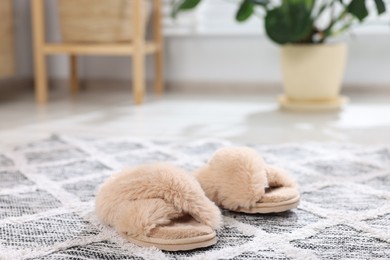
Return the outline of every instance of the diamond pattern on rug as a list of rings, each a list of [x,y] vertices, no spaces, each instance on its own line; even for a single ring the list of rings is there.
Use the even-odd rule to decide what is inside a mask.
[[[214,249],[215,245],[208,248],[202,248],[194,250],[185,251],[171,252],[164,252],[165,255],[170,259],[178,260],[181,259],[189,259],[200,256],[206,252],[207,252]]]
[[[36,247],[45,247],[53,245],[57,243],[65,242],[72,239],[79,239],[84,237],[93,236],[99,234],[98,230],[89,223],[73,213],[64,214],[43,218],[21,224],[5,224],[4,226],[0,226],[0,243],[1,245],[13,248],[27,248],[32,249]]]
[[[322,218],[318,216],[304,210],[298,209],[280,213],[262,214],[248,214],[231,212],[227,211],[223,215],[233,218],[238,221],[252,226],[255,226],[269,233],[281,234],[284,233],[289,233],[295,230],[316,222]]]
[[[78,181],[74,183],[68,183],[63,185],[62,187],[67,191],[77,196],[82,202],[93,200],[95,197],[96,192],[98,188],[104,181],[107,177],[108,176],[103,176],[101,177],[83,181]]]
[[[148,146],[140,142],[122,141],[118,141],[120,142],[110,142],[98,143],[93,146],[101,152],[111,155],[112,154],[122,153],[125,151],[134,151],[142,149],[144,149]]]
[[[14,188],[18,186],[27,186],[34,185],[34,183],[30,180],[25,177],[20,171],[13,170],[11,171],[0,171],[0,189],[3,188]]]
[[[77,161],[75,162],[69,163],[61,165],[50,166],[38,167],[37,169],[37,173],[41,174],[54,181],[58,181],[70,179],[76,177],[84,176],[94,174],[103,174],[111,169],[101,163],[97,161]]]
[[[296,145],[292,145],[288,146],[280,146],[270,147],[264,148],[259,146],[253,147],[257,150],[267,159],[267,155],[272,155],[273,158],[277,158],[279,160],[289,161],[292,160],[300,160],[314,157],[318,156],[322,154],[320,151],[305,149],[307,148]]]
[[[47,151],[35,152],[37,151],[30,152],[26,152],[25,155],[26,159],[29,164],[35,164],[50,163],[58,161],[67,160],[78,160],[86,158],[86,154],[80,150],[76,148],[61,148],[63,149],[58,149],[51,151]]]
[[[55,198],[47,192],[43,190],[37,190],[34,192],[28,192],[16,194],[0,195],[0,219],[11,217],[18,217],[30,214],[35,214],[62,206],[59,200]]]
[[[14,165],[13,161],[4,155],[0,154],[0,167],[7,167],[14,166]]]
[[[376,218],[366,220],[365,222],[372,227],[377,229],[381,231],[382,232],[390,233],[390,214],[385,214],[387,215],[380,216]]]
[[[120,163],[124,165],[132,166],[149,163],[160,162],[173,162],[177,160],[175,156],[163,151],[148,151],[145,153],[130,153],[116,156],[115,159]]]
[[[218,242],[214,247],[222,249],[222,248],[238,246],[246,243],[252,240],[254,236],[250,235],[246,235],[240,231],[237,227],[233,227],[228,225],[224,225],[221,229],[217,231],[218,241]]]
[[[310,237],[309,238],[296,240],[290,242],[295,246],[304,249],[312,251],[319,257],[323,259],[390,259],[390,245],[386,242],[369,236],[363,232],[355,230],[354,228],[344,225],[337,225],[325,229]]]
[[[316,191],[303,193],[302,199],[318,205],[324,208],[328,209],[358,211],[373,209],[375,209],[387,204],[388,204],[388,200],[384,198],[374,195],[369,194],[365,194],[362,190],[348,187],[341,185],[336,185],[331,187],[325,187]]]
[[[260,249],[260,250],[249,252],[245,252],[233,258],[229,258],[232,260],[247,260],[245,259],[252,260],[285,260],[292,259],[287,257],[284,254],[278,253],[271,249]]]
[[[199,159],[206,159],[206,160],[212,156],[212,155],[216,150],[225,146],[222,142],[211,141],[209,142],[182,144],[173,145],[171,149],[177,151],[180,153],[186,154],[191,156],[195,156]]]
[[[388,174],[382,176],[376,177],[370,180],[362,182],[375,189],[377,189],[385,191],[390,191],[390,168],[388,171]]]
[[[295,167],[297,166],[278,164],[281,166],[287,171],[294,176],[296,180],[299,184],[301,186],[312,186],[314,183],[319,182],[323,182],[326,177],[325,177],[319,173],[312,170],[300,167]]]
[[[254,215],[222,211],[226,224],[217,232],[218,244],[207,248],[183,252],[165,252],[158,250],[140,248],[126,242],[111,228],[100,224],[94,211],[94,200],[96,190],[106,177],[119,170],[118,166],[130,166],[157,161],[170,162],[191,172],[202,166],[218,148],[233,145],[225,140],[200,140],[193,142],[161,140],[106,139],[78,138],[56,136],[14,148],[0,156],[0,259],[29,259],[30,254],[38,259],[160,259],[164,256],[168,259],[303,259],[317,257],[321,259],[390,259],[390,208],[388,204],[390,196],[390,167],[387,148],[382,147],[376,148],[342,144],[326,145],[321,144],[249,145],[259,150],[269,164],[273,163],[288,170],[298,182],[302,190],[300,208],[278,214]]]
[[[372,164],[365,163],[358,161],[353,161],[346,159],[329,159],[327,160],[318,160],[311,162],[307,163],[305,166],[313,169],[327,176],[356,176],[369,174],[377,171],[381,169],[376,166]]]
[[[66,144],[64,141],[63,141],[57,136],[51,136],[51,137],[44,139],[28,143],[24,145],[20,145],[14,148],[14,150],[21,150],[38,149],[36,148],[43,149],[54,148],[67,145]]]
[[[50,254],[44,257],[38,259],[45,260],[61,260],[65,259],[78,260],[84,260],[88,259],[93,260],[125,260],[129,259],[134,260],[142,260],[145,258],[134,256],[129,255],[129,252],[125,251],[114,243],[107,241],[103,241],[101,242],[92,243],[84,246],[77,246],[73,247]]]
[[[370,161],[374,163],[387,165],[390,166],[390,154],[389,149],[385,148],[381,148],[377,149],[369,151],[359,151],[355,153],[355,156],[365,161]]]

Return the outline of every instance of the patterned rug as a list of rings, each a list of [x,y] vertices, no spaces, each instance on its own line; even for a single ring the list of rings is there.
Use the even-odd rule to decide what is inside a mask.
[[[123,240],[112,230],[99,224],[93,212],[95,190],[112,172],[127,166],[157,161],[168,161],[191,171],[203,164],[216,149],[231,144],[222,140],[202,140],[193,142],[175,141],[149,141],[133,139],[81,139],[62,136],[54,136],[47,139],[16,147],[0,153],[0,259],[194,259],[390,259],[390,151],[386,148],[336,144],[330,145],[313,144],[263,145],[251,145],[265,157],[267,162],[284,167],[292,173],[301,186],[302,202],[298,209],[280,214],[260,215],[246,215],[224,211],[224,227],[218,231],[219,242],[211,248],[186,252],[168,253],[152,248],[148,249],[138,247]]]

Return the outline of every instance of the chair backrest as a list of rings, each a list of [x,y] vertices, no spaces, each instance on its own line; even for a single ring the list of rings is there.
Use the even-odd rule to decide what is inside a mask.
[[[131,41],[133,37],[132,19],[134,18],[132,0],[58,0],[59,16],[62,35],[64,42],[122,42]],[[152,12],[151,0],[143,0],[143,21],[145,27]]]

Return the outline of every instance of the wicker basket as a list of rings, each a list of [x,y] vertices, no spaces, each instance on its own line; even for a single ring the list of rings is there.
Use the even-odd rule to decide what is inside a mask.
[[[64,42],[94,42],[96,43],[132,41],[132,0],[58,0],[58,4],[62,37]],[[151,14],[152,6],[150,0],[144,0],[144,16],[145,28]]]
[[[12,0],[0,0],[0,15],[1,19],[0,26],[0,78],[11,76],[15,73],[14,49],[13,29],[12,16]]]

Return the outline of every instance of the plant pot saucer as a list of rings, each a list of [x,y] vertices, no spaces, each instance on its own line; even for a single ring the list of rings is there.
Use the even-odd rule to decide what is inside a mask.
[[[334,110],[342,108],[349,100],[349,98],[344,96],[340,96],[336,98],[331,100],[317,101],[304,101],[292,100],[285,96],[286,95],[282,95],[278,97],[278,101],[282,109],[283,108],[289,110],[311,111],[315,111]]]

